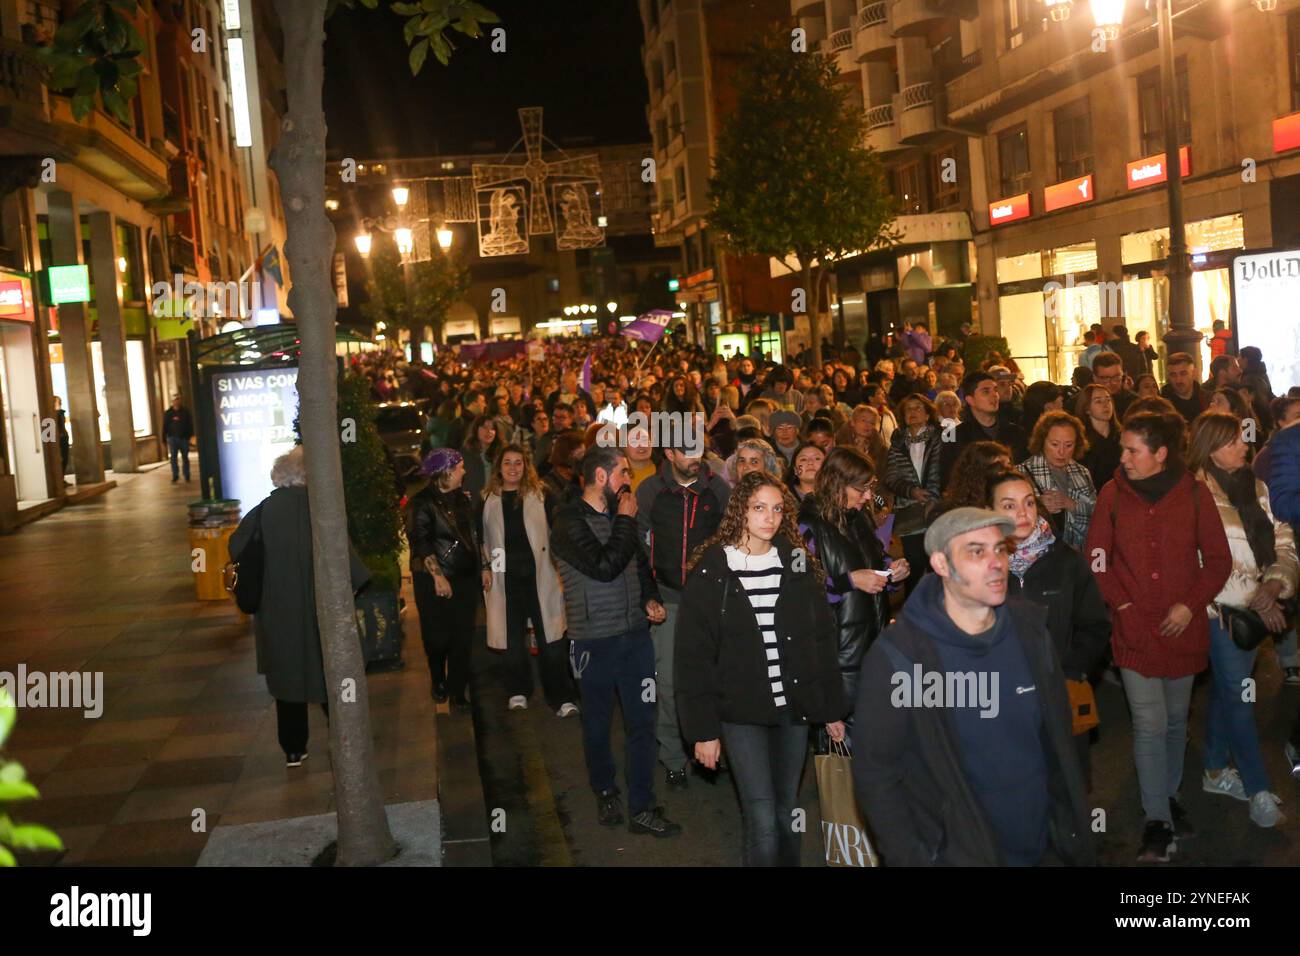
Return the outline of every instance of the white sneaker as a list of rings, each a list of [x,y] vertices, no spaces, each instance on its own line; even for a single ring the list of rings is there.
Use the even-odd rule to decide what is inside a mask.
[[[559,707],[556,714],[561,718],[566,718],[578,714],[579,710],[576,704],[570,702],[566,702]]]
[[[1222,770],[1216,778],[1212,778],[1207,770],[1203,775],[1203,790],[1209,793],[1224,795],[1245,802],[1250,800],[1244,789],[1243,783],[1237,771],[1230,767]]]
[[[1259,791],[1249,799],[1250,807],[1249,811],[1250,819],[1257,825],[1263,828],[1270,828],[1285,822],[1285,817],[1278,808],[1281,801],[1278,796],[1268,791]]]
[[[521,695],[516,695],[509,698],[508,707],[509,710],[522,710],[527,709],[528,703],[527,698]]]

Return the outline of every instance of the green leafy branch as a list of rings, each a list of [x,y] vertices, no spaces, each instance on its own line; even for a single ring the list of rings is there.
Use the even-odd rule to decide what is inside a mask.
[[[55,92],[70,92],[73,115],[79,122],[94,109],[97,97],[121,123],[129,125],[131,121],[130,102],[138,93],[138,77],[142,69],[139,60],[145,44],[130,19],[137,14],[137,0],[86,0],[58,28],[51,43],[36,49],[36,56],[46,71],[46,85]]]
[[[482,5],[471,0],[412,0],[412,2],[392,2],[389,8],[394,14],[406,18],[403,33],[405,42],[410,46],[409,63],[412,75],[419,74],[430,51],[444,67],[448,64],[455,47],[450,36],[456,32],[475,39],[482,35],[481,25],[501,22],[496,14]],[[327,16],[339,5],[354,9],[357,2],[368,9],[378,9],[380,0],[330,0]]]
[[[17,761],[4,761],[3,746],[16,721],[17,708],[8,690],[0,687],[0,808],[4,803],[39,798],[39,792],[26,778],[26,770]],[[61,851],[65,848],[58,836],[46,828],[38,825],[14,823],[6,812],[0,809],[0,868],[17,866],[13,850],[50,850]]]

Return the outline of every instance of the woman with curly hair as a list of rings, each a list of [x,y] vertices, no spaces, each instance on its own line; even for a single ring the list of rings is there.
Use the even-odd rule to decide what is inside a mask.
[[[987,480],[992,474],[1012,467],[1010,448],[999,442],[983,440],[966,445],[957,458],[935,514],[959,507],[984,507]]]
[[[662,411],[673,413],[703,413],[704,406],[693,380],[687,375],[682,374],[670,379],[668,386],[663,395],[661,406]]]
[[[1097,500],[1097,492],[1088,470],[1080,463],[1088,449],[1083,423],[1069,412],[1053,411],[1043,415],[1035,426],[1029,442],[1030,457],[1019,464],[1018,470],[1030,477],[1037,489],[1042,507],[1055,532],[1070,546],[1081,549],[1087,537],[1088,526]]]
[[[740,798],[744,823],[743,863],[747,866],[800,865],[800,831],[794,814],[811,724],[825,724],[832,740],[843,740],[845,703],[836,665],[835,622],[822,595],[823,572],[816,558],[806,555],[795,522],[795,503],[788,489],[773,475],[758,470],[742,478],[731,495],[716,534],[696,551],[685,585],[676,638],[676,696],[681,732],[694,749],[695,759],[706,768],[716,769],[724,747]]]
[[[833,607],[839,630],[837,644],[845,702],[850,712],[857,697],[858,672],[865,652],[889,621],[889,607],[885,588],[906,578],[910,570],[905,559],[892,563],[876,533],[870,507],[876,481],[875,467],[868,457],[853,448],[834,448],[820,468],[813,494],[805,498],[799,510],[799,530],[810,552],[817,556],[825,570],[823,600]]]

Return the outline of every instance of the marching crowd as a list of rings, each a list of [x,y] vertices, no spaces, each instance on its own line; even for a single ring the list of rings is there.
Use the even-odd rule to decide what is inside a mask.
[[[1300,685],[1294,616],[1299,572],[1293,526],[1300,511],[1300,388],[1276,397],[1257,348],[1230,355],[1231,336],[1216,334],[1206,382],[1189,354],[1160,355],[1121,326],[1091,329],[1070,383],[1026,382],[1014,362],[963,330],[947,340],[908,324],[857,349],[825,346],[820,369],[803,349],[784,365],[746,354],[723,358],[666,336],[649,355],[621,340],[548,342],[546,358],[466,362],[448,353],[428,365],[377,352],[358,360],[379,399],[430,399],[422,487],[405,505],[414,590],[436,700],[467,707],[476,614],[484,607],[487,646],[501,653],[510,710],[531,705],[534,656],[546,705],[561,718],[577,717],[600,822],[630,830],[663,838],[681,833],[656,800],[656,786],[688,788],[691,763],[732,774],[743,810],[746,865],[798,865],[796,798],[808,750],[850,747],[855,800],[885,865],[1092,863],[1090,748],[1100,729],[1094,689],[1103,678],[1123,685],[1145,826],[1137,859],[1163,863],[1195,830],[1180,802],[1193,682],[1208,667],[1211,677],[1201,782],[1204,791],[1241,801],[1254,824],[1270,828],[1284,821],[1261,751],[1251,676],[1260,646],[1273,645],[1287,685]],[[623,794],[610,737],[616,699],[624,721]],[[1289,765],[1300,776],[1300,725],[1284,747]]]

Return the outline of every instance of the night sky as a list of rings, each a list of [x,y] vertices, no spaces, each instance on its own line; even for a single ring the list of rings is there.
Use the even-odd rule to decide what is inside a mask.
[[[491,53],[489,35],[473,40],[452,32],[456,49],[447,68],[430,55],[418,77],[411,78],[402,33],[403,19],[385,10],[338,10],[327,24],[325,101],[330,158],[411,156],[484,151],[506,152],[521,136],[516,109],[525,106],[545,107],[543,134],[562,143],[567,137],[588,137],[592,145],[650,141],[644,114],[648,96],[640,55],[643,34],[635,0],[481,0],[499,15],[506,32],[506,53]]]

